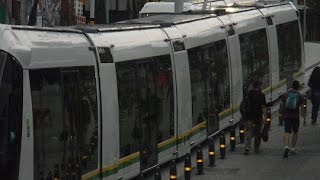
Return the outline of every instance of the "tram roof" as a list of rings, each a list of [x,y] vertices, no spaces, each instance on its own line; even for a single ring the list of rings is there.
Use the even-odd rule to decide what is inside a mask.
[[[174,24],[176,24],[188,22],[204,19],[212,17],[216,17],[216,15],[211,12],[206,13],[208,14],[198,13],[200,14],[196,13],[176,14],[170,14],[158,15],[142,18],[125,21],[122,23],[137,24],[158,24],[162,26]]]
[[[120,22],[108,25],[90,27],[92,31],[94,29],[99,32],[116,31],[140,29],[153,28],[157,28],[160,26],[169,26],[177,24],[190,22],[203,19],[220,16],[222,15],[239,13],[247,11],[255,10],[259,9],[285,5],[289,4],[291,2],[280,2],[273,0],[267,0],[265,1],[261,1],[253,3],[244,4],[237,4],[221,6],[217,6],[211,10],[194,10],[177,14],[167,13],[156,15],[135,19]]]
[[[132,30],[146,29],[159,28],[165,26],[169,26],[175,24],[183,23],[188,22],[204,19],[217,16],[214,14],[209,14],[211,13],[203,14],[195,13],[193,14],[169,14],[157,15],[143,18],[133,19],[125,21],[123,21],[111,24],[96,25],[90,26],[83,25],[79,26],[72,26],[72,28],[88,33],[107,32],[121,31]]]
[[[94,65],[93,55],[88,48],[92,45],[85,36],[82,31],[74,29],[70,27],[47,28],[43,28],[27,26],[5,25],[0,25],[0,35],[1,33],[0,49],[9,53],[15,57],[20,63],[24,69],[50,68],[51,67],[73,66],[76,64],[80,66]]]
[[[179,14],[170,14],[158,15],[137,19],[130,20],[106,25],[84,26],[60,27],[35,27],[27,26],[5,25],[0,25],[0,33],[2,36],[0,43],[0,49],[8,52],[18,58],[24,68],[60,67],[62,63],[65,66],[76,64],[85,65],[90,65],[94,64],[93,57],[93,53],[89,53],[89,49],[92,45],[84,33],[112,32],[133,30],[156,29],[182,23],[186,23],[219,16],[223,14],[232,14],[245,11],[249,11],[261,8],[269,8],[268,12],[272,13],[273,9],[278,12],[282,5],[290,5],[287,2],[283,3],[265,3],[262,5],[244,5],[222,6],[218,7],[224,11],[225,13],[217,11],[196,11]],[[234,11],[227,11],[227,8],[233,8]],[[238,17],[244,21],[247,18]],[[270,8],[274,6],[279,6],[279,8]],[[292,7],[286,6],[285,10]],[[288,16],[293,14],[293,11]],[[69,59],[64,58],[69,56]]]

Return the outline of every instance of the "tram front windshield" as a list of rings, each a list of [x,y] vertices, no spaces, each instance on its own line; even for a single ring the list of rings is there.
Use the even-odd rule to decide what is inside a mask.
[[[14,180],[18,179],[19,171],[20,152],[21,142],[21,136],[22,102],[22,70],[20,66],[14,58],[8,54],[0,50],[0,180]]]

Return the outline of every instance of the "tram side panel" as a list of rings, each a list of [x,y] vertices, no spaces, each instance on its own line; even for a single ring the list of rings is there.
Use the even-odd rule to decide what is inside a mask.
[[[271,93],[270,72],[269,56],[268,45],[265,21],[264,22],[262,14],[257,10],[250,10],[252,11],[243,12],[235,14],[231,14],[230,18],[234,25],[233,26],[236,35],[238,35],[239,43],[242,72],[242,89],[244,94],[246,94],[253,88],[253,81],[260,80],[263,84],[263,91],[266,95],[266,99],[270,100]]]
[[[304,54],[303,41],[299,19],[297,12],[294,6],[290,4],[286,5],[261,9],[261,11],[265,17],[271,17],[266,21],[272,22],[273,26],[269,26],[270,33],[270,41],[276,41],[277,47],[279,49],[273,49],[273,52],[276,53],[274,58],[279,58],[273,62],[278,62],[273,70],[278,74],[279,77],[278,81],[276,78],[273,84],[273,89],[275,92],[274,94],[280,95],[286,91],[293,79],[296,79],[303,83],[304,67]],[[275,34],[277,37],[273,38]]]
[[[230,95],[229,68],[227,48],[225,39],[226,37],[224,30],[221,29],[222,23],[216,18],[213,17],[193,22],[177,25],[177,27],[182,34],[185,35],[185,45],[188,52],[188,60],[190,72],[190,78],[192,98],[192,125],[190,141],[192,147],[194,147],[206,138],[216,133],[219,129],[219,122],[217,116],[226,111],[231,111]],[[226,116],[220,119],[220,122],[229,121],[228,117]]]
[[[0,179],[33,179],[34,175],[33,170],[34,170],[33,153],[33,128],[32,109],[29,76],[28,70],[24,70],[20,60],[22,53],[15,57],[11,54],[17,55],[15,51],[9,47],[17,42],[11,41],[12,45],[5,40],[14,34],[8,28],[6,32],[4,32],[0,43],[0,90],[0,99],[1,97],[0,106],[1,112],[0,123],[1,133],[0,140],[2,144],[0,149],[1,169]],[[0,26],[0,32],[3,27]],[[28,53],[27,50],[24,55]]]
[[[93,62],[88,49],[89,44],[86,38],[78,31],[72,31],[65,33],[53,29],[49,31],[46,29],[42,30],[37,30],[23,29],[26,27],[19,27],[14,33],[14,39],[19,42],[10,41],[10,49],[16,53],[25,56],[20,56],[18,60],[23,64],[24,68],[28,70],[29,78],[25,70],[24,76],[24,83],[31,83],[25,86],[24,103],[32,103],[32,105],[24,107],[26,128],[26,136],[29,142],[23,142],[24,146],[21,152],[26,153],[33,151],[33,154],[22,154],[22,160],[27,162],[34,161],[26,166],[25,162],[21,163],[21,179],[41,179],[45,177],[54,175],[64,178],[71,174],[76,178],[80,178],[84,174],[97,169],[98,163],[98,155],[96,131],[98,126],[96,113],[97,107]],[[30,81],[26,80],[28,77]]]
[[[31,97],[30,84],[29,73],[26,69],[23,73],[23,125],[25,122],[26,126],[22,126],[22,132],[26,132],[27,133],[22,133],[21,145],[20,166],[19,171],[20,171],[19,175],[19,179],[35,179],[34,176],[34,161],[33,156],[34,158],[33,151],[33,128],[29,128],[34,126],[33,125],[33,121],[32,108]]]
[[[102,169],[102,177],[108,179],[117,179],[119,175],[117,174],[119,170],[119,165],[123,165],[120,159],[118,162],[119,156],[119,125],[117,119],[119,118],[118,97],[117,85],[116,72],[115,64],[111,63],[102,63],[98,66],[100,66],[101,95],[102,111],[102,127],[103,125],[102,132],[102,160],[103,164]],[[135,169],[139,168],[132,168],[132,173],[139,173]]]
[[[157,96],[163,100],[158,101],[159,105],[157,108],[159,108],[159,126],[157,150],[158,154],[158,164],[162,164],[171,160],[177,157],[177,145],[180,141],[177,130],[179,124],[177,128],[177,117],[179,117],[178,113],[179,94],[177,78],[177,72],[183,72],[183,69],[176,69],[178,64],[175,62],[180,58],[174,58],[172,52],[172,47],[167,35],[163,30],[157,29],[152,29],[148,30],[144,30],[144,32],[153,49],[153,51],[164,54],[159,57],[155,57],[155,65],[161,69],[154,69],[155,86],[157,87]],[[180,41],[178,41],[178,42],[180,46]]]
[[[230,56],[230,66],[232,77],[231,75],[232,89],[231,87],[232,92],[232,96],[231,96],[233,107],[234,114],[233,119],[235,123],[240,121],[240,116],[241,118],[239,111],[240,104],[242,100],[243,95],[242,86],[243,86],[241,62],[241,54],[239,46],[240,46],[239,42],[238,35],[228,36],[228,44]],[[223,127],[227,127],[229,124],[226,122],[220,125]]]
[[[117,177],[125,179],[131,178],[151,168],[172,158],[172,154],[176,149],[175,145],[168,144],[174,137],[174,106],[173,79],[169,43],[164,41],[167,37],[159,28],[152,29],[101,33],[99,37],[98,34],[93,40],[97,46],[112,44],[110,51],[115,65],[115,71],[112,76],[116,77],[116,85],[112,87],[113,91],[117,92],[117,101],[112,102],[119,107],[118,112],[114,112],[114,121],[120,129],[113,132],[119,134],[116,139],[105,139],[111,141],[116,141],[118,146],[113,153],[117,154],[114,164],[104,164],[104,171],[113,166],[117,173]],[[107,148],[108,141],[102,148]],[[104,120],[104,124],[108,123],[110,120]],[[109,178],[107,172],[105,177]],[[105,99],[105,101],[110,101],[110,99]]]
[[[181,33],[175,26],[171,27],[163,28],[163,30],[167,35],[170,40],[171,48],[171,54],[173,69],[176,99],[175,97],[175,129],[176,135],[174,140],[176,148],[176,153],[171,157],[176,158],[181,157],[190,152],[190,133],[192,118],[191,90],[190,81],[190,76],[188,60],[187,52],[185,48],[185,43]]]
[[[190,153],[190,136],[192,107],[191,100],[190,74],[189,73],[189,65],[187,61],[187,55],[185,51],[174,53],[175,74],[176,76],[177,98],[178,105],[177,108],[177,114],[178,116],[176,124],[176,142],[177,148],[176,152],[178,153],[175,158],[184,156],[186,153]]]
[[[272,88],[271,93],[272,93],[270,97],[272,101],[274,101],[280,97],[281,93],[281,89],[279,89],[281,85],[279,76],[279,63],[278,44],[277,35],[276,31],[276,27],[273,25],[268,24],[267,30],[268,42],[269,53],[270,61],[271,86]]]
[[[220,121],[220,128],[223,129],[229,126],[229,122],[232,118],[234,122],[235,123],[240,121],[239,106],[240,103],[242,99],[242,73],[239,44],[238,37],[238,36],[234,34],[233,23],[230,18],[230,16],[219,16],[219,19],[223,25],[222,24],[222,29],[223,29],[226,36],[226,41],[228,49],[228,54],[229,66],[230,72],[229,70],[230,82],[230,95],[231,107],[229,111],[221,112],[219,116],[221,118],[228,116],[227,117],[225,121]]]

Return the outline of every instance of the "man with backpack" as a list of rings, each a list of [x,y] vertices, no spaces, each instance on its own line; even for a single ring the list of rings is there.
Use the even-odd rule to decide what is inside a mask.
[[[244,155],[248,155],[251,147],[251,143],[253,135],[255,137],[254,142],[254,151],[255,153],[259,153],[260,149],[259,151],[261,140],[261,131],[264,120],[265,119],[263,115],[266,113],[266,101],[264,93],[261,90],[262,82],[258,81],[257,81],[253,83],[253,88],[255,89],[250,90],[247,96],[245,96],[240,106],[240,110],[242,115],[242,117],[245,123],[245,150]]]
[[[304,102],[304,98],[303,97],[298,91],[298,90],[300,86],[299,81],[295,80],[292,84],[292,88],[287,91],[283,96],[282,98],[282,102],[284,107],[283,111],[284,121],[285,132],[284,137],[285,150],[283,156],[283,158],[287,158],[290,150],[293,153],[295,153],[295,146],[297,141],[298,135],[298,131],[300,123],[300,113],[299,106],[303,117],[305,122],[305,113],[306,113],[303,106]],[[291,133],[291,131],[293,131],[292,140],[292,145],[291,149],[289,149],[289,136]]]

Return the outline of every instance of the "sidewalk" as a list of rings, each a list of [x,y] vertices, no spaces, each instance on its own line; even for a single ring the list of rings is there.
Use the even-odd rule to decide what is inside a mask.
[[[227,145],[226,150],[226,159],[219,159],[220,155],[219,148],[219,137],[215,137],[215,145],[216,157],[215,168],[208,167],[208,152],[207,143],[203,146],[202,150],[204,158],[204,175],[197,175],[196,161],[195,153],[191,153],[192,167],[192,175],[191,180],[302,180],[320,180],[320,120],[319,125],[311,126],[311,102],[308,100],[307,121],[307,126],[302,126],[302,118],[300,125],[298,142],[296,146],[297,152],[294,156],[290,155],[286,160],[282,158],[284,150],[283,139],[284,127],[278,125],[278,105],[272,106],[272,120],[271,129],[269,132],[269,138],[268,142],[262,142],[261,147],[261,151],[258,155],[252,152],[247,156],[243,155],[244,149],[244,144],[239,144],[238,128],[236,128],[237,139],[236,150],[233,152],[229,152],[230,147],[229,140],[229,132],[226,132],[226,141]],[[183,171],[184,165],[183,159],[177,162],[177,180],[184,180],[184,173]],[[168,164],[161,167],[161,175],[163,180],[169,179],[169,168]],[[149,174],[144,180],[154,180],[153,175]]]
[[[215,168],[205,168],[205,175],[196,175],[196,168],[193,169],[193,173],[192,180],[207,180],[211,179],[226,180],[265,180],[269,179],[276,180],[302,180],[300,179],[309,180],[316,180],[320,179],[320,125],[316,125],[314,126],[310,125],[310,112],[311,104],[309,101],[308,107],[307,126],[302,126],[301,122],[298,142],[296,147],[297,149],[297,154],[288,158],[283,160],[282,156],[284,151],[283,138],[283,126],[278,126],[278,119],[274,117],[273,120],[268,142],[262,142],[261,153],[255,155],[252,151],[248,156],[243,156],[244,144],[237,144],[235,152],[228,152],[226,160],[217,159]],[[183,175],[178,178],[180,179],[184,179]]]

